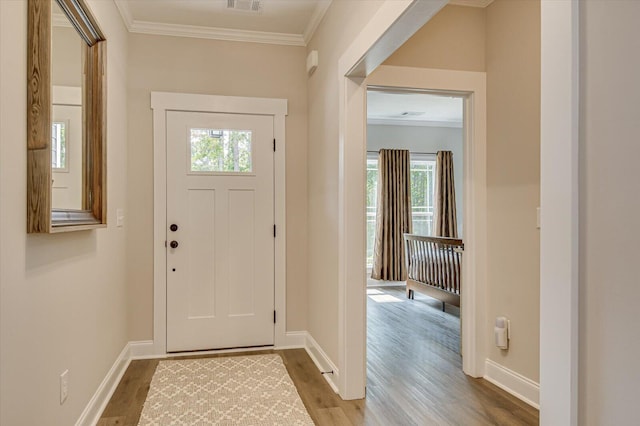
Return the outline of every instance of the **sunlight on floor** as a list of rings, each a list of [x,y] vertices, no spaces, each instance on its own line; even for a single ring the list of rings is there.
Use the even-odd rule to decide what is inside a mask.
[[[371,288],[367,289],[367,293],[368,295],[385,294],[381,291],[376,289],[369,289]]]
[[[378,303],[395,303],[402,302],[403,300],[391,295],[385,294],[376,294],[368,296],[374,301]]]

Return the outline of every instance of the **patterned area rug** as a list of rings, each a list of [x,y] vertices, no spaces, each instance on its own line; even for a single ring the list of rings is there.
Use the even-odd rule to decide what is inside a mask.
[[[144,426],[159,425],[310,425],[314,424],[303,404],[280,356],[276,354],[263,355],[160,361],[152,379],[149,392],[143,408],[139,424]]]

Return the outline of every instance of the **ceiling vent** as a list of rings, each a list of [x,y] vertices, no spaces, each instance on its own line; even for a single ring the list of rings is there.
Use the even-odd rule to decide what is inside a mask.
[[[248,12],[256,12],[256,13],[260,12],[262,7],[261,0],[227,0],[227,9],[231,9],[239,11]]]

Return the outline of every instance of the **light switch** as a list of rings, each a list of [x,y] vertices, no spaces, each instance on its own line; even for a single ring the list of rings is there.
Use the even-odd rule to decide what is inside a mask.
[[[116,226],[119,227],[123,227],[124,225],[124,210],[122,209],[117,209],[116,212]]]

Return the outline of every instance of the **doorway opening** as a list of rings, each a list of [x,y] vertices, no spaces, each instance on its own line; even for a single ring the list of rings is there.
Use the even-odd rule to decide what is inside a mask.
[[[370,85],[367,89],[366,182],[366,255],[367,331],[367,387],[372,388],[392,380],[408,387],[417,385],[415,378],[430,374],[429,369],[462,371],[460,333],[461,260],[463,243],[464,205],[465,109],[465,94],[417,89],[395,88]],[[381,150],[390,150],[408,159],[408,168],[397,167],[398,173],[388,172],[393,166]],[[408,222],[402,232],[393,223],[403,209]],[[393,197],[399,192],[404,185],[409,197]],[[402,270],[386,271],[391,265],[400,265]],[[448,202],[438,204],[438,194]],[[399,371],[392,365],[404,365]],[[396,275],[395,280],[384,279]],[[454,221],[445,227],[447,221]]]

